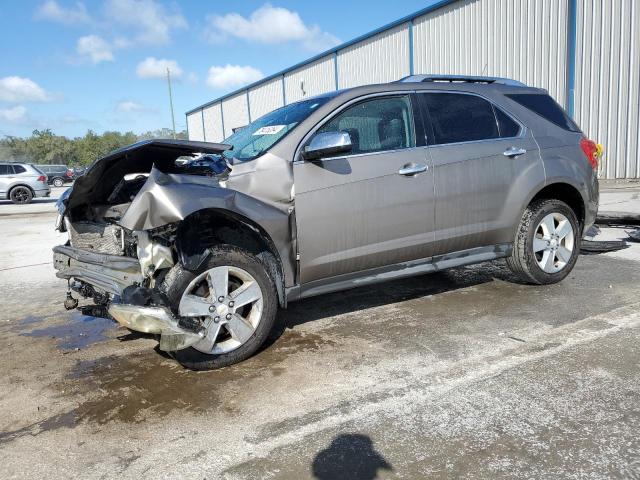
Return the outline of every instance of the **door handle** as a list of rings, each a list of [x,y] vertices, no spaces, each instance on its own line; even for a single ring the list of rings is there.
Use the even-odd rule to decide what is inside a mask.
[[[503,155],[510,158],[514,158],[524,154],[528,151],[527,150],[522,148],[517,148],[512,146],[510,148],[503,152]]]
[[[411,163],[403,166],[397,173],[404,176],[411,176],[427,171],[428,166],[424,164],[415,164]]]

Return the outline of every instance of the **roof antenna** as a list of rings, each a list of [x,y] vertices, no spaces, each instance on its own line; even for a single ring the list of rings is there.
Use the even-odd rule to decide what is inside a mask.
[[[488,63],[485,63],[485,65],[482,71],[481,76],[486,76],[486,72],[488,65]]]
[[[300,88],[302,92],[303,97],[306,96],[306,91],[304,89],[304,81],[303,79],[300,83]]]

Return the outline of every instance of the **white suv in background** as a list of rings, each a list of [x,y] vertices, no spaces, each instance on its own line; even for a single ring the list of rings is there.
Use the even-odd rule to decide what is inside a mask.
[[[47,181],[47,176],[31,164],[23,163],[0,163],[0,199],[9,199],[16,204],[27,204],[31,202],[34,197],[46,197],[50,196],[51,191]]]

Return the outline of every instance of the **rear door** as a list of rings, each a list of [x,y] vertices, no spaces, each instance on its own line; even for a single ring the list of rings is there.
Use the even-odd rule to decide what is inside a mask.
[[[436,200],[435,205],[435,237],[434,254],[444,254],[479,247],[512,242],[514,237],[514,220],[519,219],[525,200],[533,188],[532,184],[544,182],[544,173],[537,145],[530,132],[516,119],[488,100],[476,94],[438,91],[419,94],[429,125],[429,150],[433,164]]]
[[[353,147],[352,152],[314,161],[297,160],[294,164],[296,218],[301,281],[302,285],[318,280],[430,256],[433,239],[433,178],[424,144],[424,135],[421,123],[415,124],[412,99],[410,94],[386,94],[355,101],[331,116],[316,132],[341,131],[349,133]],[[422,170],[416,174],[403,174],[408,167]]]

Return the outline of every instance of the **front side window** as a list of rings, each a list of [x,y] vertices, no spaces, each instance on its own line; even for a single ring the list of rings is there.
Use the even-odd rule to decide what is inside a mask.
[[[396,96],[380,98],[364,101],[346,109],[331,120],[317,131],[317,133],[332,132],[346,132],[351,136],[352,154],[368,153],[414,147],[415,143],[415,137],[411,105],[408,96]]]
[[[450,93],[429,93],[423,94],[426,101],[433,129],[435,144],[443,144],[474,141],[499,138],[500,134],[497,123],[491,103],[474,95]]]
[[[246,161],[256,158],[264,153],[295,128],[298,124],[304,120],[321,106],[331,99],[333,95],[324,95],[304,101],[297,102],[281,108],[267,114],[239,130],[222,142],[232,145],[234,149],[222,153],[231,163]]]

